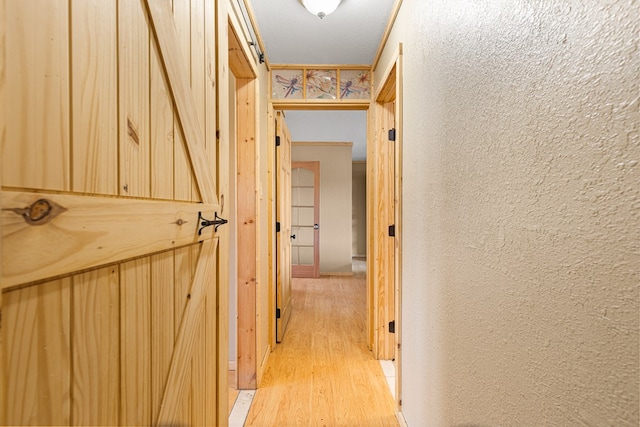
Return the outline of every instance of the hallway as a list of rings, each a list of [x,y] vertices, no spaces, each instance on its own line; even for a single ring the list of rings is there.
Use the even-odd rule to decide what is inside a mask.
[[[311,425],[344,426],[397,426],[393,400],[380,365],[366,346],[365,275],[357,272],[353,277],[331,276],[318,279],[293,279],[293,299],[294,311],[283,341],[271,355],[262,383],[256,393],[244,426],[288,426]]]

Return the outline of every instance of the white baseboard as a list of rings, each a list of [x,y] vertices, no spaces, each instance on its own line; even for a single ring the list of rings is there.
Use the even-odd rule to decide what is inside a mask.
[[[398,422],[399,422],[400,426],[401,427],[408,427],[406,420],[403,415],[402,412],[397,412],[396,414]]]

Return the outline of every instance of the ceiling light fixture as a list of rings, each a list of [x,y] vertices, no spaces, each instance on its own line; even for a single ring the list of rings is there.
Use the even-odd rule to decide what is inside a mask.
[[[304,7],[311,13],[317,16],[321,19],[335,11],[341,2],[343,0],[300,0]]]

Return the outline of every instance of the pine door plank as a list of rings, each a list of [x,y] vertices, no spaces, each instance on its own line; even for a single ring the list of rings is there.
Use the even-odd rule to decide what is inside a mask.
[[[190,292],[194,274],[194,253],[191,247],[176,249],[175,254],[174,304],[174,345],[177,341],[179,333],[179,328],[187,306],[190,301]],[[184,381],[187,385],[184,392],[176,397],[180,400],[177,403],[177,412],[170,421],[175,424],[190,424],[191,416],[191,407],[190,403],[191,391],[191,362],[189,361],[188,366],[184,374],[185,378]],[[195,260],[197,263],[197,255]]]
[[[150,83],[149,46],[150,42],[149,29],[144,11],[139,0],[120,0],[118,4],[119,73],[120,79],[119,83],[120,115],[119,119],[120,139],[120,155],[119,164],[120,194],[126,196],[150,197],[150,150],[149,99]]]
[[[176,140],[174,126],[174,116],[173,105],[170,91],[163,68],[162,60],[156,43],[152,43],[150,69],[150,129],[152,142],[151,147],[151,197],[162,199],[174,199],[174,145]]]
[[[216,203],[217,199],[215,185],[211,171],[207,165],[207,158],[204,151],[204,139],[198,119],[197,111],[191,93],[189,79],[189,73],[185,64],[176,33],[176,26],[171,18],[170,3],[160,0],[146,0],[149,10],[156,38],[163,54],[163,59],[168,78],[188,150],[190,160],[198,185],[199,192],[203,202],[208,203]]]
[[[151,344],[150,339],[151,321],[150,304],[151,300],[150,275],[150,262],[148,257],[121,264],[120,270],[121,322],[120,336],[121,348],[121,414],[120,425],[129,425],[133,426],[150,425],[152,421],[151,406]]]
[[[65,274],[74,271],[103,265],[155,252],[159,252],[213,237],[213,227],[206,228],[198,235],[198,212],[202,212],[204,217],[213,218],[217,206],[192,203],[185,203],[41,193],[37,194],[5,191],[1,193],[3,242],[2,253],[2,283],[5,287]],[[21,215],[11,210],[29,207],[38,199],[45,199],[66,209],[48,223],[41,225],[28,225]]]
[[[117,18],[116,3],[106,1],[98,2],[78,1],[73,3],[71,19],[72,30],[72,118],[73,162],[72,187],[74,191],[98,194],[118,194],[118,173],[117,144],[118,138],[117,45]]]
[[[188,387],[186,381],[190,372],[190,363],[193,357],[194,345],[197,329],[202,321],[207,289],[212,287],[213,274],[216,270],[216,264],[215,260],[217,245],[217,238],[201,242],[202,247],[198,258],[197,267],[185,309],[180,323],[170,370],[158,420],[159,424],[171,423],[179,413],[182,402],[181,398]]]
[[[179,113],[174,110],[174,123],[176,132],[175,153],[175,197],[179,200],[194,200],[194,194],[195,178],[190,163],[188,149],[186,145],[184,131],[181,124]],[[189,60],[190,56],[190,23],[191,19],[190,8],[190,0],[174,0],[173,5],[173,21],[175,25],[176,40],[179,51],[170,54],[179,54],[184,60],[184,67],[183,72],[187,73],[188,83],[192,82],[190,73],[191,65]],[[189,85],[189,93],[186,95],[193,96]],[[196,113],[195,105],[192,114]]]
[[[6,339],[5,344],[7,414],[6,419],[8,425],[66,425],[70,423],[71,368],[70,355],[70,288],[71,280],[68,278],[8,292],[3,295],[3,327]]]
[[[151,349],[153,357],[151,367],[152,371],[151,376],[152,383],[151,396],[151,406],[155,424],[157,420],[169,370],[175,341],[174,332],[176,328],[173,315],[174,305],[174,265],[175,251],[167,251],[151,257]]]
[[[4,186],[24,188],[37,188],[53,190],[70,190],[69,134],[69,40],[68,3],[55,0],[6,1],[6,15],[11,18],[7,20],[6,37],[6,81],[11,83],[6,86],[6,103],[12,107],[6,110],[7,117],[6,142],[2,148],[2,169]]]
[[[117,425],[119,421],[120,381],[120,360],[119,347],[120,331],[119,327],[120,317],[119,269],[116,265],[78,275],[73,277],[73,400],[72,405],[73,421],[74,425]]]

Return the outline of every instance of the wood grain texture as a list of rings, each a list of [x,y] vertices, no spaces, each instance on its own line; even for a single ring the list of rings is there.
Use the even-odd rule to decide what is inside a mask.
[[[121,352],[121,409],[120,425],[129,425],[133,426],[148,425],[152,423],[151,404],[151,319],[150,306],[151,302],[150,267],[148,259],[143,258],[125,263],[120,266],[121,328],[120,332]]]
[[[239,171],[237,179],[237,217],[238,237],[237,241],[238,259],[238,356],[237,360],[238,384],[239,389],[255,389],[257,385],[257,338],[256,323],[257,303],[256,299],[257,277],[257,249],[256,245],[257,233],[256,219],[257,211],[257,199],[256,176],[257,172],[256,157],[255,122],[255,84],[253,80],[237,79],[237,147],[238,157],[237,170]]]
[[[71,9],[72,47],[72,143],[72,190],[82,192],[100,194],[118,194],[118,145],[114,142],[118,141],[118,86],[117,11],[115,2],[98,2],[76,1]]]
[[[403,45],[400,43],[396,69],[394,74],[396,93],[394,100],[396,104],[395,119],[396,134],[395,155],[395,163],[396,175],[395,180],[396,204],[395,219],[396,217],[395,276],[396,305],[395,312],[397,313],[396,320],[396,351],[395,355],[396,365],[396,369],[395,394],[397,406],[397,412],[402,415],[402,332],[403,328],[401,315],[402,311],[402,270],[403,214],[403,138],[403,64],[402,55]]]
[[[175,250],[175,254],[174,303],[173,313],[175,326],[174,333],[174,343],[177,342],[180,324],[185,313],[185,310],[189,303],[191,288],[193,280],[195,267],[194,262],[197,262],[197,254],[194,254],[193,247],[186,247]],[[184,392],[175,396],[179,401],[174,403],[177,409],[175,413],[164,421],[180,425],[185,424],[189,424],[191,419],[191,384],[192,380],[191,363],[189,359],[183,382],[186,384]]]
[[[194,194],[195,178],[192,171],[189,159],[189,154],[184,133],[178,112],[174,110],[175,146],[175,162],[174,166],[175,176],[175,197],[179,200],[194,200]],[[191,61],[190,63],[191,50],[190,43],[191,39],[190,22],[191,18],[190,7],[190,0],[173,0],[173,22],[175,26],[176,36],[176,46],[180,51],[173,53],[180,55],[184,62],[184,70],[189,85],[187,94],[193,101],[193,109],[192,114],[196,114],[197,110],[191,89]],[[194,119],[193,123],[197,123]]]
[[[229,287],[230,279],[229,256],[231,226],[222,228],[219,237],[218,266],[217,277],[219,285],[216,290],[216,303],[218,307],[216,315],[216,336],[215,343],[208,343],[212,349],[215,345],[217,358],[215,375],[217,380],[215,392],[217,396],[216,419],[212,424],[223,425],[228,422],[226,397],[228,397],[227,372],[229,364]],[[235,154],[230,154],[230,108],[229,91],[234,89],[228,84],[220,84],[229,81],[228,55],[217,54],[216,70],[213,74],[217,75],[217,80],[211,80],[212,76],[209,74],[210,82],[215,83],[217,102],[216,114],[219,121],[216,125],[217,179],[223,218],[227,218],[235,214],[230,208],[232,203],[224,202],[231,200],[230,187],[230,181],[237,178],[231,174],[231,164],[236,164]],[[228,43],[227,14],[228,2],[207,2],[207,10],[209,14],[213,14],[210,8],[215,6],[215,28],[209,31],[215,31],[215,42],[217,46],[224,46]],[[209,375],[214,375],[210,370]]]
[[[292,177],[291,172],[292,165],[291,160],[291,136],[282,112],[276,112],[276,132],[280,139],[280,146],[276,148],[277,158],[277,196],[276,221],[280,223],[281,230],[277,235],[276,308],[280,310],[280,318],[276,318],[276,342],[282,341],[291,315],[291,286],[292,276],[291,237],[292,233],[291,210],[292,203],[291,196]]]
[[[181,397],[185,391],[186,378],[191,374],[190,365],[193,357],[194,345],[197,329],[202,321],[207,290],[213,286],[211,282],[216,267],[215,258],[217,246],[217,239],[203,242],[198,258],[197,267],[188,299],[180,324],[177,337],[164,395],[158,420],[159,424],[171,423],[179,412],[181,403]]]
[[[366,285],[363,275],[348,277],[331,277],[316,279],[293,279],[293,303],[295,308],[286,338],[272,353],[261,387],[257,391],[250,411],[245,426],[270,426],[315,425],[338,426],[397,426],[393,401],[380,366],[367,347],[365,308],[365,295]]]
[[[6,386],[7,409],[6,420],[8,425],[70,425],[71,368],[70,339],[70,293],[71,279],[67,278],[8,292],[3,295],[3,321],[5,331],[4,348],[6,363]]]
[[[5,356],[5,333],[6,329],[3,325],[2,319],[3,309],[3,294],[0,285],[0,425],[4,425],[7,423],[6,418],[6,401],[5,397],[6,393]],[[6,85],[7,87],[5,65],[6,61],[0,61],[0,153],[6,142]],[[0,57],[6,58],[6,38],[5,34],[6,28],[6,0],[0,0]],[[0,231],[0,254],[2,249],[2,234]],[[0,171],[0,189],[2,186],[3,175]],[[2,276],[2,263],[0,263],[0,279]],[[0,202],[0,210],[2,207],[1,200]]]
[[[158,252],[212,237],[213,227],[203,230],[202,235],[198,235],[198,211],[210,219],[218,208],[211,205],[143,200],[122,199],[41,193],[1,192],[1,198],[3,207],[2,218],[3,250],[2,254],[3,272],[3,287],[64,274],[77,270],[89,268],[154,252]],[[27,224],[21,215],[6,209],[30,207],[38,198],[44,198],[67,209],[47,224],[34,226]]]
[[[222,421],[227,419],[225,410],[228,398],[227,376],[223,374],[228,360],[228,328],[229,316],[228,312],[229,290],[228,281],[229,224],[218,230],[216,239],[218,239],[216,287],[208,289],[205,310],[205,381],[203,394],[206,402],[204,425],[223,425]],[[224,153],[218,154],[219,147],[217,137],[217,71],[216,55],[218,39],[216,32],[216,2],[204,1],[204,13],[205,121],[205,149],[208,161],[207,166],[216,181],[222,218],[230,219],[224,204],[225,199],[224,194],[228,194],[229,182],[229,175],[219,176],[218,157],[228,159],[228,146],[225,158]]]
[[[69,126],[69,40],[68,3],[55,0],[6,1],[7,26],[6,31],[6,56],[5,60],[7,85],[6,89],[7,114],[6,142],[2,147],[3,186],[57,190],[70,190]]]
[[[140,0],[121,0],[118,4],[118,31],[119,99],[119,164],[120,194],[126,196],[150,197],[150,133],[149,117],[150,113],[149,96],[150,87],[149,60],[150,33],[145,14]]]
[[[172,97],[164,71],[162,61],[157,43],[152,43],[150,66],[150,130],[152,143],[151,148],[151,197],[162,199],[174,199],[174,145],[176,141],[174,126],[174,114]]]
[[[152,354],[151,375],[152,386],[151,391],[151,405],[154,423],[157,423],[171,361],[175,340],[174,336],[175,324],[173,312],[174,308],[174,269],[175,251],[167,251],[151,257],[151,350]]]
[[[190,95],[189,73],[183,59],[174,22],[171,18],[170,3],[160,0],[146,0],[154,30],[155,36],[163,53],[164,64],[169,80],[176,108],[185,138],[190,160],[198,183],[198,188],[203,202],[210,203],[217,201],[215,182],[210,170],[207,166],[207,158],[204,151],[204,137],[197,119],[197,111],[193,99]]]
[[[73,277],[73,316],[72,331],[73,353],[73,391],[72,412],[74,425],[115,425],[119,423],[120,380],[120,357],[119,334],[120,308],[119,267],[113,266],[78,275]]]

